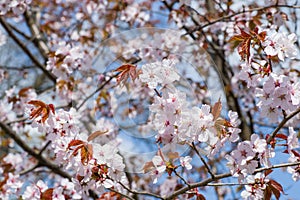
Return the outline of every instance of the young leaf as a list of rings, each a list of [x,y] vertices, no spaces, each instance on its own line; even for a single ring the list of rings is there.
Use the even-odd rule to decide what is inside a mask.
[[[40,199],[43,200],[52,200],[53,198],[53,190],[55,189],[52,188],[50,188],[48,189],[42,193],[41,194]]]
[[[152,161],[148,161],[150,162],[146,162],[144,165],[143,169],[144,173],[149,173],[147,172],[153,171],[151,170],[155,167]]]
[[[179,158],[179,156],[178,152],[169,152],[167,155],[167,157],[171,160],[173,160]]]
[[[269,184],[273,193],[277,200],[280,198],[280,193],[283,193],[283,189],[281,185],[282,184],[280,184],[274,180],[271,179],[269,182]]]
[[[240,28],[239,28],[241,33],[230,38],[229,42],[233,42],[239,45],[238,51],[242,59],[247,60],[249,60],[250,54],[250,50],[251,40],[253,39],[252,35],[251,35],[247,33],[243,30]]]
[[[212,109],[212,114],[214,118],[212,119],[215,120],[220,116],[220,115],[222,108],[222,104],[220,100],[220,97],[218,101],[218,102],[215,103]]]
[[[275,137],[278,138],[282,139],[287,140],[288,137],[286,135],[279,133],[278,135],[277,133]]]
[[[136,67],[137,69],[137,67],[131,64],[125,64],[123,65],[122,65],[115,70],[116,72],[120,72],[120,74],[118,74],[117,78],[117,82],[119,85],[122,81],[124,84],[129,77],[130,76],[133,81],[137,78],[138,74]]]
[[[104,134],[108,132],[108,130],[104,130],[106,131],[96,131],[89,135],[87,141],[90,141],[98,137],[99,136]]]
[[[46,123],[45,122],[48,118],[51,111],[54,115],[55,113],[55,109],[53,104],[47,104],[41,101],[37,100],[31,100],[33,101],[29,101],[28,104],[34,105],[36,108],[32,110],[31,114],[30,115],[30,119],[37,118],[35,117],[41,116],[42,118],[42,123]]]

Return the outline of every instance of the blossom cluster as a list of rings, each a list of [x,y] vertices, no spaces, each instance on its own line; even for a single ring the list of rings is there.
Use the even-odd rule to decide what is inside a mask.
[[[267,117],[270,122],[277,122],[280,116],[281,110],[289,113],[294,110],[300,103],[300,86],[299,82],[295,82],[287,76],[283,75],[279,75],[279,76],[274,73],[272,73],[263,84],[263,88],[256,88],[256,95],[259,99],[259,102],[256,104],[262,109],[261,116],[263,117]]]
[[[286,34],[288,33],[279,33],[275,31],[273,31],[273,33],[269,35],[263,43],[265,53],[269,56],[278,56],[278,57],[281,61],[285,61],[285,57],[290,58],[295,58],[297,55],[297,49],[294,43],[298,40],[296,34],[292,33],[288,35]]]
[[[76,69],[79,70],[85,70],[90,67],[90,60],[87,52],[82,51],[82,49],[78,46],[73,47],[69,44],[67,44],[63,42],[62,42],[57,45],[56,50],[53,54],[53,56],[50,56],[48,61],[47,62],[47,70],[51,71],[53,74],[61,79],[67,79]]]
[[[265,190],[269,181],[269,179],[262,173],[258,173],[254,175],[249,175],[245,178],[245,182],[249,185],[245,185],[245,189],[246,190],[242,191],[241,196],[243,199],[263,199],[265,195]]]
[[[124,166],[122,157],[118,153],[117,147],[119,143],[115,140],[112,140],[103,145],[92,142],[86,133],[79,133],[78,118],[79,116],[74,109],[67,111],[62,110],[62,109],[55,111],[51,109],[51,105],[47,105],[37,101],[30,101],[26,109],[33,120],[32,126],[37,127],[40,132],[46,133],[47,141],[51,141],[51,147],[54,153],[54,158],[55,162],[74,174],[70,187],[74,188],[77,191],[82,191],[79,193],[74,193],[73,195],[87,198],[90,189],[101,193],[106,188],[114,187],[118,181],[124,181]],[[52,192],[53,197],[62,192],[60,186],[55,188]],[[34,189],[31,189],[31,195],[35,195]],[[29,196],[29,188],[25,195]],[[36,187],[34,184],[29,187]],[[73,189],[69,189],[69,191],[73,191]],[[46,191],[46,187],[43,191]]]
[[[4,15],[10,11],[12,10],[15,15],[19,15],[24,13],[27,7],[31,2],[33,0],[1,0],[0,3],[0,15]]]
[[[275,156],[275,152],[267,148],[267,143],[265,139],[260,139],[258,134],[253,134],[250,141],[244,141],[239,143],[236,150],[232,151],[230,155],[226,155],[226,159],[228,160],[228,164],[227,165],[230,169],[230,170],[233,175],[233,176],[238,177],[238,178],[241,183],[245,179],[247,175],[252,174],[253,174],[255,169],[260,165],[261,166],[270,166],[270,162],[269,160],[270,158]]]
[[[150,110],[153,115],[152,124],[157,133],[156,138],[158,143],[162,143],[164,145],[170,145],[172,150],[176,144],[190,144],[193,142],[198,142],[206,144],[207,156],[211,158],[217,154],[227,141],[232,142],[236,142],[239,138],[238,134],[241,130],[237,128],[240,123],[236,112],[229,111],[229,121],[221,118],[219,112],[221,111],[220,102],[215,104],[214,112],[213,114],[210,106],[205,104],[200,107],[195,106],[191,107],[191,103],[186,99],[186,95],[174,86],[174,82],[179,79],[178,73],[176,69],[175,64],[172,60],[162,60],[164,61],[142,65],[142,73],[139,77],[141,81],[147,83],[148,87],[156,90],[158,94],[155,96],[153,104],[149,106]],[[166,167],[163,160],[157,155],[152,161],[156,167],[154,174],[159,175],[165,171]],[[161,87],[157,87],[158,83]],[[154,178],[155,182],[158,180]]]

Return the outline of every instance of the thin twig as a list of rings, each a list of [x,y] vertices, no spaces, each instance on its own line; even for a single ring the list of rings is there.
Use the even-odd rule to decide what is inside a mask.
[[[208,165],[204,159],[199,152],[197,148],[194,143],[193,141],[191,146],[193,150],[194,149],[196,153],[199,157],[202,162],[210,175],[211,175],[212,179],[215,177],[215,176],[210,169]]]
[[[44,58],[45,59],[47,59],[50,51],[47,45],[43,40],[42,34],[39,28],[35,22],[35,21],[32,16],[31,11],[27,10],[26,10],[24,14],[24,17],[28,26],[29,27],[33,38],[33,42],[35,45],[40,51],[40,52]]]
[[[189,183],[179,174],[178,174],[176,170],[174,168],[174,172],[176,176],[178,176],[189,188]]]
[[[231,14],[221,17],[215,20],[205,24],[201,26],[200,25],[186,33],[185,35],[187,35],[196,31],[198,31],[206,27],[214,24],[218,22],[225,21],[227,19],[229,19],[237,15],[246,13],[250,12],[266,10],[267,9],[277,7],[289,8],[300,9],[300,6],[292,5],[271,5],[269,6],[256,8],[245,10],[244,10]]]
[[[206,185],[209,186],[217,187],[224,186],[235,186],[240,185],[238,186],[243,185],[251,185],[254,183],[210,183]]]
[[[43,155],[41,154],[45,151],[43,150],[47,150],[46,149],[51,143],[51,141],[48,141],[44,147],[40,150],[39,155]]]
[[[112,79],[116,77],[119,73],[117,74],[113,76],[112,76],[107,80],[92,93],[85,98],[81,103],[80,105],[76,107],[76,110],[78,110],[92,97],[98,92],[104,88]]]
[[[118,182],[121,186],[129,192],[133,194],[148,196],[150,196],[155,197],[160,199],[164,199],[164,198],[160,196],[153,193],[145,192],[140,192],[132,190],[122,183],[120,182]]]
[[[214,178],[208,178],[200,182],[194,183],[180,189],[176,191],[165,199],[166,200],[171,200],[175,198],[177,196],[183,194],[189,190],[192,189],[199,187],[208,186],[211,182],[219,180],[225,178],[230,177],[233,175],[230,173],[225,173],[223,174],[215,175]],[[300,165],[300,162],[295,162],[293,163],[285,163],[269,166],[271,167],[266,167],[260,168],[255,170],[255,173],[260,172],[271,169],[282,168]]]
[[[39,163],[35,165],[31,168],[27,170],[25,170],[19,173],[20,176],[22,176],[31,172],[41,166],[40,165]]]
[[[276,135],[283,126],[284,128],[285,123],[288,122],[288,121],[299,113],[300,113],[300,107],[293,112],[284,118],[279,124],[276,128],[270,135],[270,136],[267,141],[268,144],[274,139]]]
[[[133,200],[135,199],[123,193],[119,192],[118,191],[111,188],[109,190],[118,194],[126,198],[127,199]]]

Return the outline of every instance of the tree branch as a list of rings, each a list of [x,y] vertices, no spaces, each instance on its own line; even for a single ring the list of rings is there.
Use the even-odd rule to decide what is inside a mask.
[[[37,153],[26,144],[14,131],[10,129],[7,125],[0,121],[0,127],[4,132],[5,134],[11,138],[25,151],[30,155],[37,159],[40,166],[44,166],[50,169],[52,172],[70,180],[71,180],[71,175],[70,175],[66,172],[62,170],[61,169],[60,167],[54,164],[50,161],[38,153]]]
[[[30,29],[33,38],[33,42],[37,48],[38,48],[45,59],[47,59],[48,58],[49,50],[48,46],[46,44],[43,40],[41,32],[32,16],[32,12],[28,10],[26,10],[24,14],[25,19],[27,24]]]
[[[215,177],[214,178],[210,178],[203,180],[203,181],[191,184],[176,191],[165,199],[166,200],[171,200],[175,198],[177,196],[183,194],[189,190],[195,188],[205,186],[216,186],[216,184],[209,184],[212,182],[221,179],[229,177],[233,176],[232,175],[231,173],[225,173],[223,174],[215,175]],[[300,165],[300,162],[296,162],[292,163],[285,163],[269,166],[271,167],[266,167],[260,168],[255,170],[254,173],[261,172],[266,170],[279,168],[283,168],[291,166],[295,166]]]
[[[55,83],[56,82],[56,78],[52,73],[47,70],[45,66],[38,61],[38,60],[30,51],[20,39],[15,35],[10,27],[3,18],[4,17],[0,17],[0,21],[1,25],[2,25],[9,35],[19,46],[28,56],[33,62],[33,63],[37,65],[37,67],[41,69],[46,75],[49,79]]]
[[[76,107],[76,110],[79,110],[88,100],[89,99],[94,95],[101,90],[114,78],[119,74],[115,74],[117,75],[112,76],[101,85],[92,93],[83,100],[80,105]]]
[[[121,186],[129,192],[133,194],[142,195],[155,197],[159,199],[165,199],[160,196],[152,193],[146,192],[140,192],[132,190],[123,184],[124,183],[118,182]]]
[[[300,113],[300,107],[293,112],[284,118],[276,128],[271,134],[267,141],[268,144],[273,140],[280,129],[284,127],[285,123],[288,122],[288,121],[299,113]]]
[[[199,152],[194,143],[193,141],[191,146],[193,150],[194,149],[196,153],[197,154],[204,165],[208,172],[211,176],[213,179],[215,176],[210,169],[210,168],[204,159]]]
[[[266,10],[267,9],[277,7],[289,8],[300,9],[300,6],[294,5],[270,5],[270,6],[254,8],[252,9],[244,10],[237,12],[219,18],[213,21],[207,23],[201,26],[199,25],[195,28],[186,33],[186,35],[187,35],[196,31],[197,31],[201,30],[206,27],[214,24],[218,22],[224,21],[233,17],[237,15],[246,13],[250,12]],[[198,12],[197,14],[199,14]]]

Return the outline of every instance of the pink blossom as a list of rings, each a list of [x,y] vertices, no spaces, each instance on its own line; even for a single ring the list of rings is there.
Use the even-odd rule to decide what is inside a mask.
[[[300,180],[300,172],[299,174],[300,169],[300,165],[295,165],[297,166],[290,166],[287,168],[287,172],[291,174],[292,174],[292,178],[295,182],[296,181]],[[291,163],[298,162],[300,162],[300,158],[294,155],[295,154],[289,154],[291,155],[289,159],[287,160]]]
[[[294,130],[293,127],[289,127],[289,135],[287,139],[287,147],[289,152],[293,149],[297,148],[299,147],[299,143],[298,139],[297,134]]]
[[[25,191],[22,196],[23,199],[26,200],[39,200],[42,192],[46,191],[48,188],[48,186],[41,180],[39,180],[36,184],[32,184],[32,185],[26,187]]]
[[[270,180],[266,178],[263,173],[258,173],[254,175],[248,175],[245,182],[253,185],[245,185],[245,189],[241,194],[242,198],[245,199],[250,200],[254,200],[263,199],[264,195],[264,190],[266,187],[266,185],[269,181]]]
[[[285,33],[281,33],[275,32],[268,36],[266,40],[263,44],[265,47],[265,49],[264,49],[267,55],[273,56],[277,55],[280,60],[284,61],[285,56],[286,57],[291,58],[295,58],[297,55],[297,49],[295,45],[293,44],[297,41],[297,37],[296,34],[293,33],[288,35]]]
[[[174,192],[177,185],[177,178],[171,177],[169,177],[169,178],[165,180],[163,184],[160,185],[160,195],[163,197],[165,197]]]
[[[180,163],[182,167],[184,167],[188,170],[192,169],[192,165],[189,163],[193,160],[192,159],[190,156],[186,156],[184,157],[180,157]]]
[[[151,172],[151,176],[153,177],[153,182],[154,184],[157,183],[158,179],[166,169],[166,165],[164,160],[159,156],[154,156],[152,159],[152,161],[155,167],[155,170]]]
[[[179,80],[179,76],[175,67],[176,63],[175,60],[164,59],[162,62],[158,62],[147,64],[142,66],[142,71],[143,73],[138,77],[140,78],[142,82],[147,83],[149,87],[154,89],[159,84],[163,85],[162,86],[173,83],[174,81]]]
[[[256,134],[252,134],[251,137],[251,142],[254,152],[260,153],[261,154],[265,152],[267,147],[267,143],[265,139],[260,139],[258,135]]]

